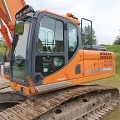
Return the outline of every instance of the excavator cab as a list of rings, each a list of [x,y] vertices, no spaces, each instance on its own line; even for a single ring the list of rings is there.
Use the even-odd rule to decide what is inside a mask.
[[[16,22],[15,31],[12,50],[11,51],[11,82],[16,83],[22,85],[29,86],[28,77],[29,75],[29,77],[35,86],[39,86],[39,85],[43,84],[45,78],[49,77],[63,69],[69,63],[76,52],[78,48],[82,47],[80,43],[81,39],[79,25],[79,21],[76,19],[72,18],[73,22],[65,17],[66,16],[60,16],[58,15],[45,10],[46,11],[37,11],[35,12],[31,7],[27,5],[20,11],[16,14]],[[65,79],[65,71],[64,69],[64,73],[61,77],[61,79]]]

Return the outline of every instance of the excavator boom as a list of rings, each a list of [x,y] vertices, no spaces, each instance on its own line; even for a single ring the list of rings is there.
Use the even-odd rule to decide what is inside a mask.
[[[1,30],[0,28],[1,33],[5,40],[7,46],[10,51],[11,45],[11,43],[10,38],[8,34],[9,32],[11,35],[12,36],[14,32],[15,18],[15,16],[16,12],[20,10],[20,9],[26,5],[24,0],[1,0],[0,3],[0,18]],[[4,24],[3,22],[4,20]]]

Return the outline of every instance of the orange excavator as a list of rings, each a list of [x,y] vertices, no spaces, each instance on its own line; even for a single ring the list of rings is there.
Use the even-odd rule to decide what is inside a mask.
[[[35,11],[31,6],[27,5],[17,12],[15,16],[16,20],[15,29],[10,55],[10,88],[6,90],[1,88],[0,99],[0,119],[3,120],[98,120],[105,116],[109,112],[113,110],[118,106],[119,100],[119,92],[117,88],[103,86],[97,85],[81,85],[84,83],[113,76],[115,71],[115,58],[112,52],[103,51],[98,48],[94,50],[92,44],[92,38],[91,43],[89,50],[83,49],[82,42],[82,28],[80,28],[80,23],[82,27],[82,25],[76,17],[70,13],[68,13],[64,16],[45,10],[41,10]]]
[[[8,50],[10,51],[11,47],[12,38],[14,33],[15,20],[15,16],[16,12],[20,10],[20,9],[26,5],[24,1],[24,0],[1,0],[0,3],[0,24],[1,26],[0,31],[4,39]],[[3,72],[7,71],[6,70],[5,71],[6,67],[8,67],[7,60],[5,58],[7,57],[5,56],[0,68],[1,68],[1,76],[6,78],[9,79],[9,75]],[[7,66],[6,65],[7,63]]]

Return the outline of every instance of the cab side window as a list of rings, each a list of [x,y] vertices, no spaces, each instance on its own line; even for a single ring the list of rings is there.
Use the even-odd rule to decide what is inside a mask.
[[[70,23],[69,24],[69,33],[68,46],[68,56],[69,60],[70,60],[75,52],[76,49],[78,45],[77,34],[77,30],[76,26]]]

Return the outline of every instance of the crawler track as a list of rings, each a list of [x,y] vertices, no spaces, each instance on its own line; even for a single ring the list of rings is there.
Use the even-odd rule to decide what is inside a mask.
[[[98,120],[100,119],[107,114],[112,110],[113,110],[117,107],[119,100],[119,93],[117,89],[116,88],[100,86],[75,86],[75,87],[63,89],[61,90],[39,95],[29,98],[24,102],[14,106],[15,107],[9,108],[1,112],[0,113],[0,120]]]

